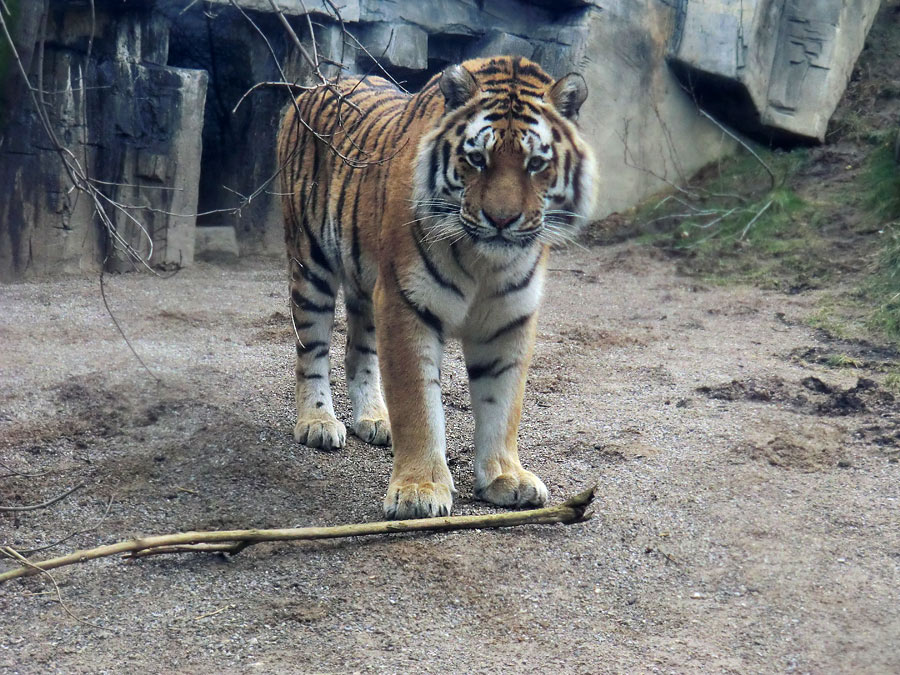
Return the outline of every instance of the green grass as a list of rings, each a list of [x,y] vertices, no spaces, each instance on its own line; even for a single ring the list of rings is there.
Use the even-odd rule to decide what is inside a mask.
[[[837,338],[847,338],[851,336],[851,330],[843,313],[837,310],[832,300],[822,300],[818,305],[818,310],[806,319],[805,323],[811,327],[824,332],[830,336]]]
[[[808,324],[843,339],[888,341],[900,346],[900,166],[894,156],[900,106],[900,65],[895,48],[900,40],[900,24],[892,18],[898,1],[893,0],[880,11],[843,100],[831,121],[826,140],[834,149],[782,152],[758,151],[776,178],[772,181],[758,160],[745,150],[711,165],[665,199],[657,197],[636,210],[634,220],[644,242],[665,249],[677,257],[679,271],[711,283],[751,283],[761,287],[794,292],[812,288],[827,288]]]
[[[704,170],[692,185],[665,198],[657,198],[640,207],[634,216],[644,233],[639,240],[666,248],[678,256],[681,271],[714,283],[744,282],[790,292],[818,288],[832,279],[848,259],[862,269],[873,245],[883,249],[877,263],[859,284],[850,313],[824,306],[808,323],[837,337],[868,331],[900,344],[900,168],[893,158],[893,134],[874,130],[865,143],[872,152],[846,188],[803,192],[817,196],[804,198],[796,189],[798,173],[809,162],[807,151],[759,153],[775,175],[774,185],[758,160],[745,151]],[[852,213],[842,231],[827,233],[822,227],[847,218],[848,207]],[[844,241],[855,241],[855,249],[847,249]]]
[[[826,365],[833,368],[856,368],[860,366],[859,362],[851,357],[843,354],[832,354],[827,357],[826,361]]]
[[[900,219],[900,166],[895,160],[893,153],[893,136],[884,142],[871,154],[866,163],[866,167],[861,179],[863,189],[865,206],[872,216],[882,222],[887,222]]]
[[[890,391],[897,394],[900,394],[900,370],[896,370],[889,373],[884,380],[884,386]]]
[[[745,281],[772,288],[805,288],[816,285],[828,277],[829,269],[824,257],[810,254],[821,247],[817,239],[817,206],[806,201],[790,186],[790,179],[808,160],[806,151],[790,152],[760,152],[761,158],[772,170],[774,181],[756,158],[745,151],[706,170],[698,181],[702,188],[688,188],[689,194],[677,193],[663,201],[645,205],[635,216],[647,225],[644,237],[681,255],[684,271],[702,276],[709,281]]]
[[[866,289],[866,294],[876,306],[868,322],[870,328],[900,344],[900,166],[894,159],[892,142],[885,142],[870,157],[862,177],[864,204],[879,230],[883,248],[877,267]]]

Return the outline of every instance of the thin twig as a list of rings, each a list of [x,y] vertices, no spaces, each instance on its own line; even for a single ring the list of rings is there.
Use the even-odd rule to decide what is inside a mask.
[[[99,517],[94,525],[86,529],[76,531],[58,540],[42,546],[26,549],[19,547],[16,550],[24,556],[28,556],[51,549],[77,536],[94,531],[107,516],[110,510],[113,500],[113,495],[110,495],[104,513]]]
[[[707,229],[728,217],[734,213],[739,210],[738,207],[734,207],[723,213],[716,218],[704,224],[695,226],[699,229]],[[741,209],[741,211],[745,211],[745,209]]]
[[[752,226],[763,214],[772,204],[774,200],[769,200],[745,226],[738,240],[743,240],[748,232]]]
[[[312,57],[303,45],[285,16],[283,10],[276,4],[275,0],[269,0],[269,4],[277,15],[279,20],[290,36],[295,46],[307,62],[311,64],[322,83],[326,85],[330,84],[327,78],[326,79],[319,69],[319,64],[317,59]],[[315,44],[314,33],[311,40]]]
[[[724,133],[740,144],[743,147],[761,164],[768,174],[770,178],[770,189],[775,189],[777,182],[775,174],[771,168],[753,149],[750,145],[704,110],[698,106],[698,110],[701,115],[712,122]]]
[[[83,484],[79,484],[64,493],[45,502],[39,504],[24,506],[0,506],[0,512],[24,512],[37,510],[49,507],[64,499],[74,492],[86,486]]]
[[[298,94],[305,91],[314,91],[320,88],[319,85],[309,86],[303,86],[292,82],[276,81],[263,81],[255,84],[242,95],[231,111],[234,116],[246,98],[260,88],[270,88],[274,87],[287,88],[291,93]]]
[[[645,167],[640,166],[636,161],[632,153],[628,143],[628,138],[630,123],[630,119],[624,120],[624,129],[623,133],[617,133],[623,145],[623,163],[627,166],[643,172],[670,186],[670,187],[692,199],[700,199],[696,193],[673,181],[667,177]]]
[[[54,548],[59,545],[83,533],[85,531],[76,531],[60,539],[43,546],[24,549],[16,549],[20,554],[27,556],[33,555]]]
[[[48,571],[37,566],[15,550],[9,547],[0,547],[0,552],[25,566],[33,574],[44,574],[49,578],[53,585],[56,593],[57,599],[64,611],[74,620],[87,626],[103,630],[111,630],[102,626],[91,623],[77,616],[68,606],[64,601],[58,584],[52,574]]]
[[[192,8],[199,0],[191,0],[187,6],[183,8],[179,14],[179,16],[182,15]]]
[[[0,461],[0,466],[12,473],[0,475],[0,478],[16,477],[35,478],[47,475],[51,472],[47,471],[36,473],[25,473],[17,471],[8,465]]]
[[[530,524],[575,523],[587,520],[592,515],[588,508],[594,498],[595,486],[558,505],[533,510],[470,516],[457,516],[356,524],[326,527],[189,532],[143,537],[80,551],[25,566],[0,574],[0,583],[19,577],[30,576],[42,571],[100,558],[124,554],[135,556],[146,551],[175,547],[171,552],[183,552],[184,545],[218,544],[214,551],[221,552],[223,543],[241,544],[238,550],[261,542],[311,540],[430,531],[448,531],[510,527]]]
[[[198,621],[215,616],[231,608],[230,604],[220,608],[220,609],[197,616],[194,620]]]
[[[101,270],[99,279],[100,283],[101,298],[106,309],[118,332],[125,342],[131,352],[137,360],[146,371],[157,383],[161,382],[160,378],[150,369],[137,352],[129,340],[126,334],[109,306],[106,294],[104,280],[105,274],[104,270]]]

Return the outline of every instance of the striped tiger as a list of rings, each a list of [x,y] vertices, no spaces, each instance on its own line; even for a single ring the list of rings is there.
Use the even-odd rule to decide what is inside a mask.
[[[594,157],[574,123],[588,92],[583,78],[575,72],[555,81],[536,64],[520,57],[495,57],[450,66],[411,96],[380,77],[342,80],[334,87],[303,92],[286,108],[278,136],[293,328],[296,334],[296,441],[315,448],[344,447],[347,429],[335,416],[329,382],[329,352],[338,287],[343,287],[347,324],[345,371],[353,413],[352,432],[367,443],[393,446],[394,464],[383,507],[388,519],[448,515],[455,486],[446,461],[445,421],[441,401],[441,362],[446,338],[461,339],[475,420],[474,494],[497,505],[524,507],[544,504],[549,494],[543,482],[520,464],[516,442],[527,372],[532,354],[549,244],[571,238],[592,208],[595,179]]]

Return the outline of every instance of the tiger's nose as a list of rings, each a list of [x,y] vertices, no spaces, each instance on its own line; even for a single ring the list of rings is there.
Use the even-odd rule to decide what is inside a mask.
[[[489,214],[486,210],[481,211],[482,216],[487,223],[499,230],[503,229],[519,219],[522,214],[520,213],[510,216],[503,214]]]

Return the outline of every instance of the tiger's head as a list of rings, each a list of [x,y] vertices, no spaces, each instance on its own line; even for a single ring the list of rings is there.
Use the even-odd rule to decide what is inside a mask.
[[[592,209],[595,191],[595,170],[593,154],[574,123],[588,92],[584,79],[574,72],[555,81],[536,64],[520,57],[497,57],[469,61],[445,68],[437,83],[444,97],[444,112],[434,128],[423,137],[417,152],[414,197],[418,217],[430,216],[431,240],[467,235],[482,254],[507,258],[538,243],[554,243],[572,239]]]

